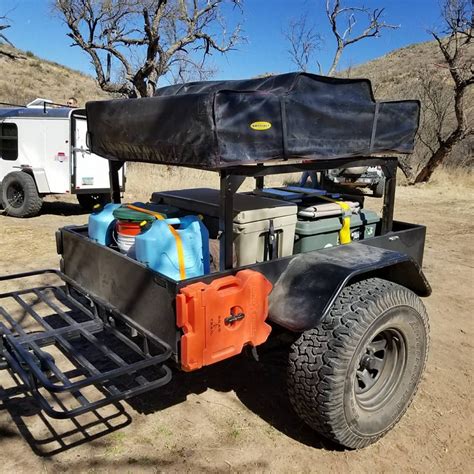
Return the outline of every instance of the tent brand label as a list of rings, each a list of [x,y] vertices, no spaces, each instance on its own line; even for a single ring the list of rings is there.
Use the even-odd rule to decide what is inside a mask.
[[[273,125],[269,122],[265,121],[258,121],[251,123],[250,126],[253,130],[261,131],[270,129],[272,126]]]

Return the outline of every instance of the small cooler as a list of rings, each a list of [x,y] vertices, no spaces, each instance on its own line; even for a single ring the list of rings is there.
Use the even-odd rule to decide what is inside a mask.
[[[296,204],[274,199],[237,193],[234,197],[234,212],[233,223],[234,246],[237,261],[236,265],[241,266],[272,259],[292,255],[297,217],[297,208]],[[156,203],[166,203],[184,210],[204,215],[204,222],[213,238],[217,236],[219,209],[219,190],[207,188],[191,189],[153,193],[152,201]]]
[[[302,253],[335,246],[339,245],[339,232],[342,225],[340,217],[328,217],[312,220],[299,220],[296,225],[296,239],[294,249],[294,253]],[[380,219],[375,212],[363,209],[359,212],[351,216],[351,240],[360,240],[375,236],[376,226]]]

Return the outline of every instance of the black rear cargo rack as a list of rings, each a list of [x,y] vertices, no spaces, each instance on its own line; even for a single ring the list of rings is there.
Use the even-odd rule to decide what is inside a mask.
[[[0,368],[7,368],[17,374],[27,389],[49,416],[60,419],[71,418],[115,402],[135,396],[162,386],[171,380],[171,370],[163,364],[173,355],[170,346],[153,335],[134,326],[126,316],[97,304],[91,297],[81,292],[66,275],[56,270],[42,270],[34,272],[24,273],[0,277],[0,281],[50,274],[55,274],[62,282],[58,285],[47,285],[7,292],[0,294]],[[128,325],[130,337],[118,325]]]

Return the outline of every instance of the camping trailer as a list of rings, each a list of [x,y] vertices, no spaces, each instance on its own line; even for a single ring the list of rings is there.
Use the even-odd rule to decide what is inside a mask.
[[[32,217],[40,211],[43,197],[50,194],[76,194],[80,205],[89,210],[97,203],[103,204],[109,200],[110,192],[108,160],[100,159],[90,152],[86,143],[87,129],[85,110],[66,107],[57,107],[43,99],[38,99],[25,106],[0,108],[0,201],[7,214],[16,217]],[[124,190],[124,171],[120,177],[121,190]]]

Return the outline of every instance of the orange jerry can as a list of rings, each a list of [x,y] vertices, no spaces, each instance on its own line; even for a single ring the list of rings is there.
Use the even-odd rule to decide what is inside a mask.
[[[208,285],[201,282],[189,285],[181,289],[176,301],[177,317],[177,326],[183,329],[184,334],[181,339],[181,368],[186,371],[192,371],[228,358],[241,353],[245,344],[256,346],[266,341],[271,331],[271,327],[265,322],[268,315],[268,296],[272,289],[272,284],[261,274],[252,270],[241,270],[234,276],[223,277],[213,281]]]

